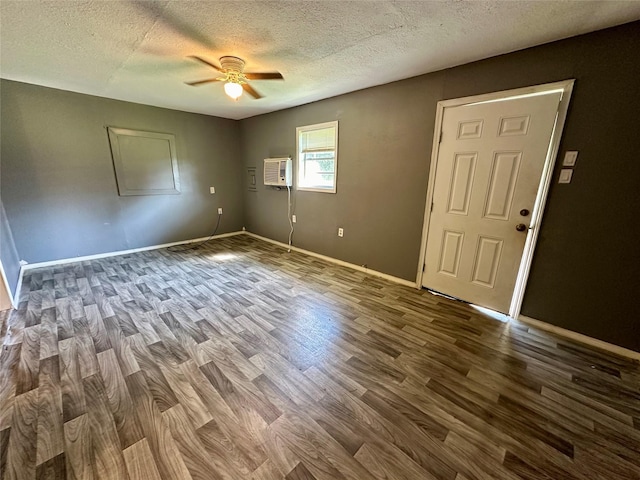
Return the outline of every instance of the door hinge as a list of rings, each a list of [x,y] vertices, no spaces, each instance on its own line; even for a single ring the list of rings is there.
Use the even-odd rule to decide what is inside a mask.
[[[434,211],[433,210],[434,204],[434,202],[431,203],[430,212]]]
[[[443,132],[441,129],[439,139],[439,143],[441,143],[443,138]]]
[[[426,267],[426,264],[423,264],[422,272],[424,272]]]

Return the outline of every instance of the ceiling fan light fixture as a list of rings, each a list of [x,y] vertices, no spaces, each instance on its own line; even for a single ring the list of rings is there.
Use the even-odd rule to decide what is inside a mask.
[[[236,100],[241,96],[243,92],[243,88],[241,84],[233,82],[228,82],[224,84],[224,89],[226,94],[233,99]]]

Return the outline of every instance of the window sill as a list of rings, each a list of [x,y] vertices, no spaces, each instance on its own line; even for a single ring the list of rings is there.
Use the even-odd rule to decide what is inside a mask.
[[[307,191],[311,192],[322,193],[335,194],[336,192],[336,188],[322,188],[306,187],[298,186],[296,189],[299,191]]]

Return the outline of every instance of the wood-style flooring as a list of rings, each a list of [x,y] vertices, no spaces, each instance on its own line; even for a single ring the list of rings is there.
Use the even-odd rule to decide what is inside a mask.
[[[638,363],[536,331],[518,323],[497,321],[465,305],[340,267],[245,236],[235,236],[189,252],[151,251],[27,271],[18,308],[3,325],[0,363],[0,477],[8,479],[59,478],[82,479],[328,479],[469,480],[478,479],[607,480],[640,478],[640,371]]]

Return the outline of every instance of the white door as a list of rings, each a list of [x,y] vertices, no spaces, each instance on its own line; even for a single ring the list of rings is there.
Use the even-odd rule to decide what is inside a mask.
[[[444,108],[442,136],[437,159],[432,210],[429,222],[423,279],[424,287],[508,314],[536,197],[540,183],[562,93],[556,91],[552,93]]]

